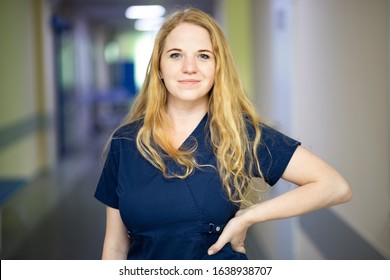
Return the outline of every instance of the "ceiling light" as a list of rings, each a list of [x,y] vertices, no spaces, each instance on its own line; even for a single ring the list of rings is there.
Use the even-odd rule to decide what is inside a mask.
[[[161,26],[164,20],[163,16],[158,18],[153,18],[141,19],[137,19],[134,24],[134,28],[139,31],[157,31]]]
[[[130,19],[155,18],[161,17],[165,14],[165,10],[166,11],[164,7],[159,5],[141,5],[137,6],[131,6],[126,9],[125,16]]]

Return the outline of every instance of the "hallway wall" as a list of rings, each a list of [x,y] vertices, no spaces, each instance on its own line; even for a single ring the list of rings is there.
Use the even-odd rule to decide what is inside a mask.
[[[253,47],[253,28],[251,11],[252,5],[252,0],[242,0],[238,2],[233,0],[222,0],[217,10],[224,14],[225,18],[223,22],[223,29],[229,41],[231,49],[234,54],[235,62],[238,69],[238,72],[242,81],[244,89],[249,98],[255,98],[254,85],[254,79],[255,77],[253,69],[254,67],[253,62],[253,56],[254,52]]]
[[[292,231],[293,237],[292,248],[286,247],[282,250],[278,250],[283,239],[280,235],[280,226],[286,221],[278,221],[254,227],[252,236],[259,236],[258,244],[266,258],[280,258],[288,255],[288,250],[292,250],[291,257],[299,259],[390,258],[390,183],[389,179],[390,161],[390,117],[388,82],[389,72],[388,22],[389,18],[388,1],[384,0],[375,1],[353,0],[331,1],[311,0],[271,0],[254,2],[256,48],[256,80],[257,103],[261,113],[283,131],[287,132],[334,166],[348,179],[355,195],[350,203],[293,219]],[[281,46],[287,54],[281,67],[273,57]],[[277,83],[286,83],[286,88],[280,92]],[[274,71],[278,68],[288,70]],[[280,106],[288,110],[279,110]],[[281,4],[276,8],[275,3]]]
[[[14,1],[1,1],[0,6],[0,37],[2,41],[0,49],[0,100],[0,155],[1,217],[1,253],[10,252],[19,246],[22,241],[40,222],[49,210],[59,201],[59,190],[52,186],[48,189],[39,186],[26,190],[24,186],[44,172],[54,169],[57,163],[56,150],[54,91],[53,63],[52,58],[53,49],[50,25],[51,8],[47,1],[41,0],[18,0]]]
[[[48,129],[52,121],[52,116],[54,108],[53,97],[52,72],[51,65],[50,32],[46,32],[46,23],[48,19],[43,5],[44,1],[27,1],[17,0],[15,1],[3,1],[0,5],[0,19],[1,23],[0,34],[3,42],[0,54],[1,67],[0,72],[1,81],[0,86],[0,130],[2,135],[0,143],[0,178],[22,178],[27,179],[33,177],[41,170],[51,165],[55,160],[53,150],[53,134],[45,136],[40,133],[43,129]]]
[[[390,140],[388,72],[388,1],[384,0],[371,1],[359,0],[327,1],[316,0],[312,1],[294,1],[294,38],[295,42],[293,80],[292,106],[293,132],[310,148],[328,161],[344,174],[353,188],[354,196],[349,204],[332,208],[342,220],[356,231],[384,256],[390,258]]]
[[[291,135],[291,70],[292,44],[291,35],[292,31],[291,20],[291,4],[289,0],[253,1],[252,14],[254,30],[255,69],[255,88],[256,96],[255,101],[263,120],[288,135]],[[295,246],[294,231],[296,219],[292,218],[275,221],[271,221],[255,225],[249,231],[249,240],[256,249],[254,257],[261,259],[294,259],[295,255],[294,250]],[[294,187],[286,181],[280,180],[274,187],[270,188],[267,199],[270,199],[287,191]]]

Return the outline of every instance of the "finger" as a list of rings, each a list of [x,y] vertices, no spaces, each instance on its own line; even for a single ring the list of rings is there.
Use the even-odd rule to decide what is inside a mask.
[[[245,253],[246,252],[245,245],[245,235],[243,236],[237,237],[232,239],[231,242],[231,243],[233,250],[241,253]]]
[[[233,246],[233,243],[232,246],[233,250],[240,253],[244,253],[244,254],[246,253],[246,249],[245,249],[244,245],[237,246]]]
[[[217,242],[212,245],[208,250],[208,255],[213,255],[219,252],[228,242],[228,240],[225,240],[222,236],[222,235],[218,238]]]

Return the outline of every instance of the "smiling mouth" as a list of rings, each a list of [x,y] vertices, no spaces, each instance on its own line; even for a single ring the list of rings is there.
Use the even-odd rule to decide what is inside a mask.
[[[183,84],[192,85],[199,83],[201,81],[194,79],[186,79],[182,80],[179,80],[179,83]]]

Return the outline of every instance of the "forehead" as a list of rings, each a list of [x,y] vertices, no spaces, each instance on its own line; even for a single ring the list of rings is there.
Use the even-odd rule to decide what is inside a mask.
[[[176,48],[183,49],[187,48],[194,49],[192,48],[203,49],[207,49],[212,50],[212,44],[210,38],[209,32],[204,28],[194,24],[186,23],[182,23],[177,26],[170,32],[166,38],[165,45],[164,49]]]

